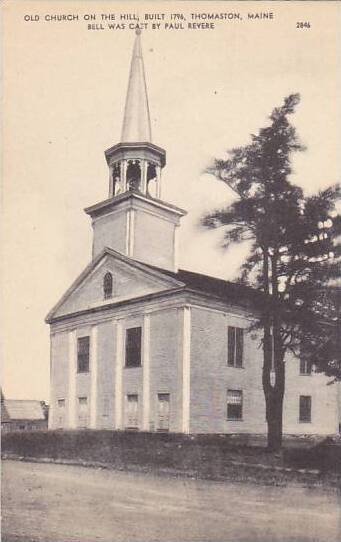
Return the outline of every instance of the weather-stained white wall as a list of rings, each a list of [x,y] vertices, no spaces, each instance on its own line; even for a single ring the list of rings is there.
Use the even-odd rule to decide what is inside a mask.
[[[312,372],[311,374],[300,374],[300,363],[298,359],[289,354],[286,363],[286,388],[284,401],[283,432],[290,434],[330,434],[337,433],[339,422],[338,418],[337,389],[337,385],[334,384],[328,385],[332,379],[322,374]],[[299,421],[299,396],[311,396],[311,422],[305,423]]]
[[[68,380],[69,370],[69,345],[67,332],[51,333],[50,362],[50,383],[51,381],[50,391],[49,428],[53,429],[60,428],[64,428],[68,426],[68,388],[69,384]],[[62,402],[58,403],[59,400],[64,400],[64,406]]]
[[[191,360],[191,386],[190,431],[197,433],[213,432],[224,433],[266,433],[265,403],[262,385],[262,365],[263,361],[259,338],[255,332],[246,332],[250,322],[241,316],[233,316],[228,313],[192,308]],[[319,434],[324,435],[337,433],[339,424],[338,395],[337,385],[327,385],[330,380],[322,374],[300,375],[300,360],[288,354],[286,361],[286,387],[283,410],[283,433],[288,434]],[[244,356],[242,368],[227,367],[227,325],[237,326],[245,328],[244,339]],[[243,391],[243,415],[240,421],[227,421],[227,389]],[[303,423],[299,421],[299,395],[311,396],[311,422]]]
[[[223,311],[195,306],[187,306],[189,318],[184,320],[184,304],[173,307],[156,307],[146,312],[143,306],[136,304],[134,311],[117,314],[102,321],[99,315],[93,317],[93,322],[86,325],[81,323],[68,331],[53,331],[51,338],[51,407],[50,428],[74,428],[84,425],[84,410],[80,412],[79,397],[87,397],[88,411],[88,426],[111,429],[124,429],[126,425],[127,396],[135,393],[138,397],[138,429],[154,431],[158,429],[158,394],[169,394],[170,402],[169,430],[175,432],[184,431],[192,433],[241,433],[266,434],[265,405],[262,384],[262,352],[258,333],[248,330],[251,322],[248,314],[234,309]],[[338,400],[339,384],[327,385],[330,380],[321,374],[300,375],[299,359],[287,355],[286,366],[286,388],[284,404],[283,430],[285,434],[317,434],[324,435],[337,433],[340,422]],[[244,347],[243,366],[239,368],[227,367],[227,329],[229,325],[244,328]],[[126,328],[138,326],[142,328],[141,367],[125,368],[125,340]],[[90,372],[82,374],[76,372],[75,344],[78,338],[89,334],[91,341]],[[243,411],[242,420],[227,420],[227,390],[241,390],[243,394]],[[302,423],[299,419],[299,395],[310,396],[312,404],[311,423]],[[189,404],[189,423],[184,425],[184,409],[187,392]],[[184,348],[184,325],[187,321],[190,326],[186,344],[187,355]],[[185,382],[184,362],[189,353],[189,365],[186,369],[189,382]],[[59,399],[65,399],[65,406],[58,406]]]
[[[257,339],[253,339],[253,334],[247,331],[251,322],[241,314],[231,314],[199,308],[192,308],[191,358],[190,417],[190,432],[199,433],[265,433],[265,411],[262,391],[261,368],[262,358]],[[227,329],[229,325],[244,328],[244,351],[243,364],[241,368],[227,367]],[[242,419],[237,421],[227,420],[227,390],[241,390],[243,394],[243,412]]]
[[[170,410],[169,423],[169,430],[175,432],[181,432],[182,412],[182,365],[181,348],[182,334],[180,333],[182,322],[181,314],[182,310],[177,308],[156,312],[150,316],[150,429],[154,430],[158,428],[158,394],[163,393],[169,394],[169,406]]]
[[[175,267],[175,255],[176,243],[175,235],[176,227],[174,222],[147,212],[143,210],[136,210],[134,222],[134,234],[133,255],[134,259],[162,268],[174,271]]]
[[[126,250],[127,236],[127,224],[126,213],[123,211],[119,211],[102,216],[95,219],[92,224],[93,228],[93,259],[106,247],[111,248],[123,254],[127,254]]]

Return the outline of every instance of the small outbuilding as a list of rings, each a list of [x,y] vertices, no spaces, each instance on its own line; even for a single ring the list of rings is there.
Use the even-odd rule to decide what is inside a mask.
[[[35,400],[19,400],[3,399],[1,403],[1,428],[2,432],[25,431],[33,431],[46,430],[48,427],[48,411],[47,406],[43,401]]]

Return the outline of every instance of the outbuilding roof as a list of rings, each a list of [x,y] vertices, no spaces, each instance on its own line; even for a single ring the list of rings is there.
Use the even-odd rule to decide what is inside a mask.
[[[37,400],[16,400],[6,399],[2,402],[1,409],[1,417],[2,421],[23,420],[44,420],[45,418],[44,411],[41,402]]]

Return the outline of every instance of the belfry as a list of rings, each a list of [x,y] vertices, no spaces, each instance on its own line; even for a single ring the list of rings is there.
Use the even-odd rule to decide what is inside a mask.
[[[105,247],[112,248],[134,259],[173,271],[177,270],[177,230],[184,211],[161,200],[161,173],[166,161],[166,151],[152,143],[151,124],[142,52],[140,31],[136,31],[135,43],[133,49],[121,136],[121,142],[104,151],[109,170],[109,198],[85,210],[91,216],[94,234],[93,258]]]

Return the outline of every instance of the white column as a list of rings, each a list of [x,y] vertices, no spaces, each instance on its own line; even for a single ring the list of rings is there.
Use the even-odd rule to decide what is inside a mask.
[[[123,162],[119,162],[119,177],[118,181],[116,181],[115,191],[114,196],[119,194],[123,192]],[[114,190],[113,191],[114,193]]]
[[[142,360],[143,374],[143,414],[142,429],[145,431],[149,431],[150,427],[149,422],[150,424],[150,315],[144,315],[143,330],[143,356]]]
[[[191,345],[191,311],[190,307],[184,307],[183,312],[183,332],[182,355],[182,431],[185,433],[189,433],[190,429],[190,367]]]
[[[161,169],[162,168],[158,167],[156,169],[157,174],[156,189],[156,197],[157,199],[161,199]]]
[[[68,349],[69,355],[69,379],[68,400],[69,410],[68,408],[69,420],[69,428],[76,428],[77,425],[76,420],[76,385],[77,363],[77,342],[76,331],[74,330],[69,333],[69,345]]]
[[[141,170],[141,189],[142,193],[146,195],[147,193],[147,173],[148,163],[146,160],[142,160],[140,164]]]
[[[114,195],[113,192],[113,166],[110,166],[109,169],[109,198],[110,198]]]
[[[97,414],[97,385],[98,363],[97,355],[98,339],[98,329],[96,325],[91,328],[90,341],[91,348],[90,363],[91,388],[90,399],[90,427],[94,429],[96,428]]]
[[[178,272],[179,262],[179,224],[174,227],[173,247],[173,258],[174,272]]]
[[[127,181],[126,177],[127,167],[127,160],[123,160],[121,163],[121,182],[122,190],[124,193],[127,189]]]
[[[49,398],[50,402],[48,420],[48,429],[53,429],[54,427],[55,410],[57,409],[56,400],[54,382],[54,368],[53,347],[54,335],[50,332],[50,391]]]
[[[131,210],[129,208],[126,213],[126,228],[125,247],[125,254],[128,255],[129,255],[129,250],[130,232],[130,214]]]
[[[116,330],[116,355],[115,378],[115,429],[122,429],[123,423],[122,411],[123,397],[123,327],[121,322],[115,322]]]

